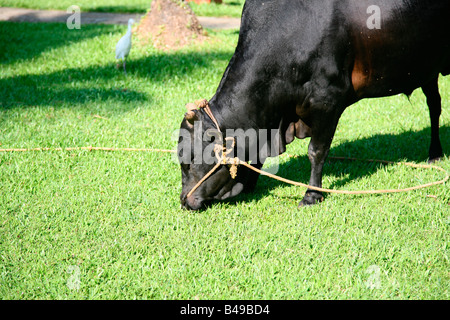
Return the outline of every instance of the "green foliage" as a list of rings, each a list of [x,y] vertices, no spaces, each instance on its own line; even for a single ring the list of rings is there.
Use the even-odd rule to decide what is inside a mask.
[[[226,202],[216,203],[200,213],[180,210],[181,172],[172,155],[146,152],[63,151],[56,152],[0,153],[0,298],[5,299],[396,299],[449,299],[449,263],[450,193],[447,185],[401,194],[370,196],[328,195],[322,204],[308,208],[296,209],[304,190],[262,177],[254,193]],[[237,43],[237,32],[210,32],[213,42],[176,52],[161,52],[135,42],[127,66],[127,76],[115,68],[114,46],[126,30],[125,26],[91,25],[69,31],[64,24],[18,24],[3,22],[0,26],[0,42],[6,44],[0,51],[0,148],[99,146],[174,149],[177,142],[174,135],[184,114],[186,103],[213,95]],[[332,155],[419,162],[426,161],[430,133],[427,107],[422,93],[417,89],[409,101],[403,96],[363,101],[349,108],[341,119],[331,151]],[[441,173],[396,166],[383,166],[369,163],[329,160],[325,167],[324,186],[349,190],[405,187],[443,178]],[[297,140],[288,146],[288,153],[298,158],[280,157],[280,175],[303,182],[309,179],[309,163],[306,153],[308,140]],[[448,156],[450,139],[449,112],[450,78],[441,78],[441,90],[444,106],[441,122],[443,147]],[[450,161],[447,156],[439,164],[450,172]]]

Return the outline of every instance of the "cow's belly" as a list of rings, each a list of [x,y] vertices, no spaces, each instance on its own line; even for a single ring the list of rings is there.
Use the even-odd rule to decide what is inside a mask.
[[[434,2],[435,8],[422,7],[418,6],[413,8],[407,6],[399,7],[388,1],[374,1],[381,6],[381,23],[380,28],[369,29],[367,25],[367,12],[363,2],[353,2],[354,6],[351,11],[349,20],[353,58],[351,69],[351,80],[355,93],[359,98],[384,96],[400,93],[411,93],[414,89],[423,85],[437,76],[440,72],[445,73],[450,63],[450,39],[446,33],[450,26],[449,20],[446,16],[450,7],[449,3],[443,2]]]
[[[448,67],[449,56],[448,49],[446,51],[442,48],[428,51],[420,51],[421,49],[410,46],[406,50],[400,47],[379,45],[379,47],[365,47],[364,50],[357,50],[354,57],[351,75],[351,83],[356,94],[359,98],[368,97],[377,97],[403,93],[409,94],[415,89],[436,78],[441,71],[443,74]]]

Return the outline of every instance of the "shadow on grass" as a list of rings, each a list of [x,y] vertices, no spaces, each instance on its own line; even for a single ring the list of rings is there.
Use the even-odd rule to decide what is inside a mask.
[[[426,162],[428,158],[428,152],[430,137],[430,128],[426,128],[420,131],[409,131],[399,134],[376,134],[370,137],[346,142],[331,148],[329,156],[357,158],[361,159],[381,159],[396,162],[406,161],[417,162]],[[375,174],[383,164],[361,161],[353,161],[328,159],[324,166],[324,176],[332,176],[338,179],[330,185],[324,185],[324,188],[343,189],[351,181]],[[310,176],[310,164],[307,154],[302,154],[291,158],[280,165],[277,175],[299,182],[308,183]],[[260,177],[253,193],[240,195],[225,202],[233,205],[242,202],[259,200],[269,195],[275,188],[286,185],[285,183],[266,177]],[[449,155],[450,139],[450,126],[442,126],[440,130],[442,143],[445,155]],[[292,198],[297,198],[299,203],[303,197],[304,188],[292,187]],[[309,141],[294,141],[294,143],[309,143]],[[299,193],[295,194],[297,188]]]
[[[71,67],[61,68],[56,64],[57,71],[45,72],[47,62],[44,62],[38,74],[29,73],[25,74],[0,77],[0,109],[7,109],[40,105],[56,107],[63,102],[75,106],[91,101],[108,101],[112,100],[126,102],[148,101],[152,98],[142,90],[131,88],[157,82],[162,83],[175,79],[181,83],[188,80],[198,72],[207,72],[216,61],[229,61],[233,52],[224,50],[209,52],[191,52],[187,51],[169,52],[155,52],[146,57],[129,59],[127,66],[128,76],[123,75],[123,70],[115,68],[115,62],[83,67]],[[13,43],[4,47],[0,52],[0,66],[34,59],[44,53],[60,47],[67,46],[95,37],[117,31],[116,26],[100,25],[83,25],[82,32],[68,30],[64,24],[0,23],[0,41]],[[84,59],[82,49],[71,54],[78,55],[72,59]],[[112,43],[110,55],[107,60],[111,61],[114,54],[114,45]],[[62,62],[51,59],[48,63],[62,64]],[[10,38],[6,37],[9,32]],[[98,49],[104,51],[103,47]]]
[[[114,13],[125,13],[123,14],[130,13],[145,14],[147,10],[149,10],[150,9],[151,1],[148,1],[148,8],[144,8],[138,4],[127,3],[127,5],[123,5],[103,6],[94,6],[88,9],[91,12]]]
[[[0,79],[0,108],[10,109],[18,106],[22,107],[26,106],[45,105],[54,106],[64,102],[76,105],[82,104],[88,101],[105,101],[111,99],[123,101],[148,101],[152,99],[148,94],[117,86],[127,81],[140,81],[140,84],[147,82],[152,83],[158,82],[163,83],[175,78],[179,81],[188,81],[194,73],[210,68],[212,62],[219,60],[229,61],[232,52],[192,53],[175,52],[173,53],[159,53],[140,59],[131,59],[127,64],[127,76],[123,75],[123,70],[115,68],[115,64],[109,64],[98,66],[92,66],[84,68],[68,68],[53,72],[41,74],[30,74],[8,77]]]
[[[65,23],[29,23],[7,22],[0,21],[0,41],[2,44],[0,51],[0,66],[13,63],[17,61],[25,61],[36,57],[47,51],[97,37],[117,30],[117,27],[113,25],[83,25],[81,30],[72,30],[68,29]]]
[[[98,101],[107,101],[113,99],[120,101],[148,101],[149,97],[145,94],[137,91],[119,87],[112,86],[103,80],[114,77],[113,72],[108,71],[106,67],[89,67],[80,69],[76,68],[72,68],[46,74],[30,74],[7,78],[0,79],[0,109],[11,109],[15,107],[46,106],[56,107],[62,103],[69,103],[75,107],[87,102]],[[109,67],[114,70],[114,66]]]

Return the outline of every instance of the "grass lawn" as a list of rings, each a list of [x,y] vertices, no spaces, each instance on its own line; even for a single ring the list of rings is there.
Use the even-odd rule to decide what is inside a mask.
[[[262,177],[254,193],[216,204],[199,213],[180,210],[181,172],[172,155],[147,152],[54,151],[50,152],[0,153],[0,299],[449,299],[449,258],[450,194],[448,184],[402,194],[363,196],[328,195],[322,204],[307,208],[296,209],[305,190]],[[172,149],[176,147],[176,133],[188,102],[213,95],[237,42],[237,33],[233,31],[210,31],[211,43],[174,52],[162,52],[135,43],[127,65],[128,77],[115,68],[114,48],[127,26],[83,25],[81,30],[68,30],[64,24],[36,24],[0,22],[0,42],[9,44],[0,48],[0,148],[99,146]],[[331,151],[331,155],[419,162],[426,161],[430,133],[428,112],[422,90],[416,90],[409,100],[404,96],[362,101],[348,109],[341,119]],[[324,169],[324,187],[350,190],[405,187],[442,179],[441,172],[367,163],[329,160]],[[309,177],[309,163],[306,153],[308,140],[297,140],[288,147],[287,153],[298,157],[280,157],[279,175],[306,183]],[[441,138],[446,155],[439,165],[450,172],[450,77],[440,79],[444,107],[441,119]]]
[[[78,0],[74,2],[73,0],[0,0],[0,7],[15,7],[46,10],[65,10],[72,5],[78,5],[82,11],[126,13],[145,13],[150,7],[152,0],[130,0],[126,1],[122,0]],[[222,4],[210,3],[212,4],[197,4],[191,1],[190,5],[194,12],[200,16],[218,16],[239,17],[241,16],[244,0],[224,0]]]

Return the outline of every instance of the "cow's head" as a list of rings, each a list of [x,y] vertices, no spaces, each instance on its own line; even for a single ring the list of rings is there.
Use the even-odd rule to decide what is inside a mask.
[[[217,165],[220,157],[217,152],[217,147],[222,146],[231,150],[234,146],[232,142],[226,140],[216,126],[210,116],[208,116],[202,107],[207,102],[203,100],[194,104],[190,104],[186,105],[187,111],[181,124],[177,151],[182,173],[182,191],[180,197],[181,203],[183,208],[194,210],[200,209],[207,203],[213,200],[223,200],[237,195],[243,191],[246,184],[249,173],[248,169],[244,167],[239,167],[237,175],[234,178],[230,172],[230,165],[225,164]],[[194,192],[190,192],[215,166],[218,166],[198,187]]]

